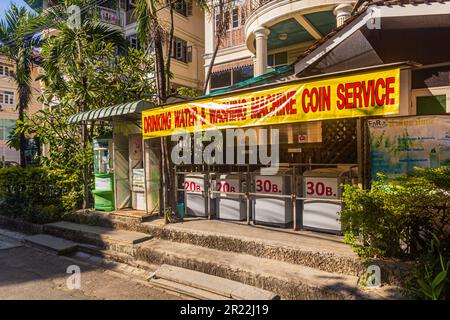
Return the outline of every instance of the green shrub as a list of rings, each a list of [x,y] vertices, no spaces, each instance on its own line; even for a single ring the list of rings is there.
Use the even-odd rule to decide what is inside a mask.
[[[362,190],[355,186],[344,186],[343,198],[344,204],[341,214],[341,221],[345,238],[361,256],[370,257],[376,256],[406,258],[411,259],[422,255],[434,234],[445,246],[449,246],[449,217],[448,213],[450,168],[441,168],[437,169],[425,169],[417,170],[411,174],[399,178],[394,181],[387,181],[383,178],[373,183],[370,190]]]
[[[64,212],[73,209],[78,201],[79,193],[73,183],[67,177],[62,170],[53,170],[43,167],[31,167],[24,169],[18,167],[0,169],[0,212],[4,215],[12,217],[19,218],[35,223],[46,223],[59,220]]]

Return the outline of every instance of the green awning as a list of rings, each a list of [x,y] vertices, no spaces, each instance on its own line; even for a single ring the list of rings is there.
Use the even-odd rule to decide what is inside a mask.
[[[72,124],[77,123],[83,121],[95,120],[106,119],[111,118],[117,116],[121,116],[129,114],[138,113],[155,106],[153,103],[142,100],[121,104],[103,108],[92,110],[80,113],[70,116],[67,120],[67,124]]]

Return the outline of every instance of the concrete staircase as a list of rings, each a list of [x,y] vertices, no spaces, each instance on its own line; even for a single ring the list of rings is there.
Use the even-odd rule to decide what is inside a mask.
[[[357,275],[352,273],[351,268],[345,267],[338,272],[330,272],[329,264],[318,263],[318,267],[311,267],[301,259],[294,262],[281,258],[274,248],[281,251],[286,250],[286,256],[292,253],[283,246],[279,247],[274,243],[258,244],[254,239],[240,238],[241,244],[232,239],[237,249],[246,249],[239,252],[235,250],[229,250],[231,239],[220,240],[220,236],[216,235],[213,239],[217,239],[217,243],[212,245],[210,236],[207,242],[198,241],[201,237],[200,233],[191,237],[192,232],[186,232],[182,238],[169,239],[156,233],[146,233],[64,222],[59,222],[44,225],[44,241],[28,240],[29,244],[34,241],[37,246],[45,247],[45,237],[54,237],[68,241],[63,243],[69,246],[74,243],[79,251],[100,256],[135,267],[142,268],[153,272],[160,266],[165,264],[226,279],[262,289],[277,294],[283,299],[365,299],[398,297],[397,292],[390,292],[384,291],[370,292],[358,286],[359,280]],[[316,262],[321,261],[330,256],[327,252],[314,252]],[[155,285],[164,285],[169,286],[166,279],[159,279]],[[183,287],[192,287],[185,283],[180,283],[177,286],[181,291]],[[257,252],[249,252],[251,243]],[[267,254],[271,249],[273,253],[272,257]],[[302,250],[293,247],[292,250]],[[227,246],[222,247],[224,241]]]
[[[166,289],[170,289],[198,299],[229,300],[269,300],[280,299],[277,295],[265,290],[227,279],[170,265],[164,264],[154,272],[150,280],[153,285]]]

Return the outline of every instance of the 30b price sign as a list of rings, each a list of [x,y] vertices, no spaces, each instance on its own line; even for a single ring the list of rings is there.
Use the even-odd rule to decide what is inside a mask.
[[[337,199],[339,197],[338,192],[338,179],[334,178],[306,177],[304,183],[304,193],[307,198]]]

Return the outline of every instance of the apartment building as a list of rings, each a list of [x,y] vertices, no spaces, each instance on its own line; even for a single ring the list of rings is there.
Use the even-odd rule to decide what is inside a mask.
[[[203,60],[204,52],[204,14],[198,5],[192,2],[187,2],[184,0],[174,0],[174,39],[172,47],[172,60],[171,71],[173,74],[172,84],[174,88],[181,87],[186,87],[200,89],[203,87],[204,75],[204,64]],[[137,22],[134,14],[135,0],[93,0],[91,5],[87,5],[83,10],[92,10],[97,11],[100,20],[114,27],[118,28],[123,32],[131,47],[138,47],[140,46],[137,34]],[[159,12],[160,20],[168,25],[165,26],[168,31],[170,18],[168,7],[162,7]],[[38,10],[52,4],[51,1],[44,0],[37,4],[31,0],[28,3],[33,7]],[[165,46],[166,54],[168,46],[167,40]]]
[[[3,165],[3,159],[7,162],[11,162],[20,163],[20,155],[19,151],[8,147],[7,144],[11,130],[13,129],[18,118],[18,113],[16,109],[18,101],[17,87],[13,79],[15,68],[13,61],[0,55],[0,165]],[[40,86],[39,82],[34,80],[38,75],[38,69],[34,68],[32,72],[32,98],[27,113],[30,114],[39,110],[41,106],[37,99],[40,94]]]
[[[221,41],[213,66],[209,87],[210,91],[215,91],[280,68],[291,64],[315,42],[325,36],[350,15],[354,1],[328,0],[240,0],[235,2],[230,11],[224,12],[226,35]],[[217,22],[221,19],[219,15],[206,15],[205,20],[205,71],[209,68],[217,40]],[[217,7],[215,12],[220,12]]]

